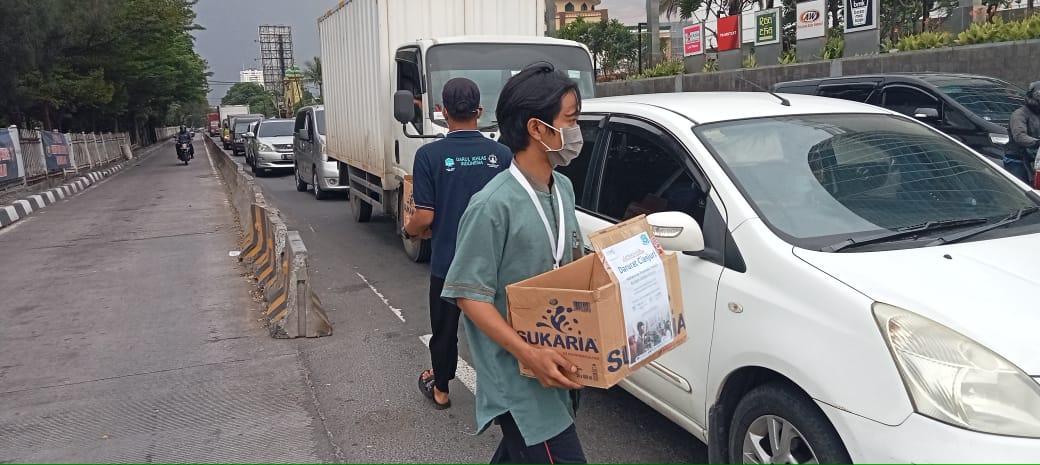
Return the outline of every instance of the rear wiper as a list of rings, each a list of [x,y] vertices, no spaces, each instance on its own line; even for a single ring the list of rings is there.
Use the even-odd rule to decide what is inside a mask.
[[[1018,210],[1012,213],[1003,219],[995,223],[986,225],[956,233],[948,236],[942,236],[926,244],[925,247],[935,246],[957,242],[972,237],[1004,226],[1019,221],[1022,217],[1040,210],[1040,207],[1035,206]]]
[[[985,218],[967,218],[965,219],[959,219],[932,221],[904,227],[891,231],[861,238],[849,238],[837,243],[819,249],[824,252],[837,252],[849,248],[892,241],[914,236],[923,232],[985,223],[989,220]]]

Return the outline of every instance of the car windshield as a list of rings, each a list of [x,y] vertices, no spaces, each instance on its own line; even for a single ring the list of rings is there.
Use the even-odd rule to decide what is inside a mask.
[[[317,129],[319,134],[324,135],[326,134],[325,129],[325,116],[324,111],[315,111],[315,116]]]
[[[896,116],[864,114],[823,114],[817,115],[764,118],[709,124],[695,128],[696,134],[710,149],[765,222],[784,239],[800,247],[818,249],[848,238],[865,237],[925,223],[974,218],[999,218],[1036,205],[1026,192],[976,155],[920,124]]]
[[[590,56],[584,49],[572,46],[555,45],[507,44],[447,44],[430,47],[427,58],[429,70],[429,93],[432,106],[429,110],[429,115],[435,123],[443,126],[447,124],[441,112],[443,86],[449,80],[456,77],[465,77],[475,81],[480,91],[483,114],[478,123],[481,128],[492,127],[497,121],[495,110],[500,93],[507,80],[528,65],[540,61],[548,61],[578,82],[583,97],[593,97],[594,85]]]
[[[1006,126],[1009,124],[1010,115],[1024,104],[1024,91],[1010,84],[995,80],[979,78],[955,77],[941,77],[937,76],[923,78],[927,81],[938,87],[940,91],[946,94],[972,112],[989,121]]]
[[[269,137],[292,136],[294,127],[294,121],[290,120],[280,120],[278,121],[266,121],[260,124],[258,137]]]

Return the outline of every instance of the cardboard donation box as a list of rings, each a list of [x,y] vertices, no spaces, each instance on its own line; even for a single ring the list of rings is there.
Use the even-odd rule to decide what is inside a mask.
[[[677,260],[675,253],[665,253],[657,243],[643,215],[589,235],[595,254],[585,256],[562,267],[514,284],[507,286],[509,323],[527,343],[553,348],[578,367],[577,373],[567,375],[574,381],[585,386],[609,388],[637,369],[684,342],[687,338]],[[519,370],[526,376],[534,376],[522,363]]]
[[[413,176],[409,175],[405,175],[403,183],[403,192],[402,196],[403,200],[403,224],[407,224],[414,214],[416,209],[413,196]],[[430,239],[432,236],[432,230],[428,229],[419,235],[419,239]]]

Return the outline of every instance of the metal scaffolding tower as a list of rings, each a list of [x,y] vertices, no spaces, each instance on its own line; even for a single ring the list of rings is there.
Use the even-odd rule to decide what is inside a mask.
[[[292,37],[290,26],[280,25],[260,25],[259,30],[259,37],[263,75],[266,88],[280,95],[284,94],[284,78],[286,70],[294,65]]]

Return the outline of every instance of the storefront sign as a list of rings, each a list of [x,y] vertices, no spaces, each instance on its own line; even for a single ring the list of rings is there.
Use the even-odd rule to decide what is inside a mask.
[[[879,5],[878,0],[844,0],[845,21],[844,30],[846,33],[877,29],[879,21]]]
[[[825,0],[812,0],[797,4],[796,31],[796,36],[797,40],[810,39],[824,37],[826,34],[826,4]]]
[[[740,15],[718,18],[717,28],[718,51],[721,52],[740,48]]]
[[[780,8],[771,9],[760,11],[755,13],[755,45],[765,45],[778,43],[780,40]]]
[[[692,56],[704,53],[704,49],[703,45],[704,41],[704,30],[703,23],[699,23],[693,25],[687,26],[683,28],[684,56]]]

